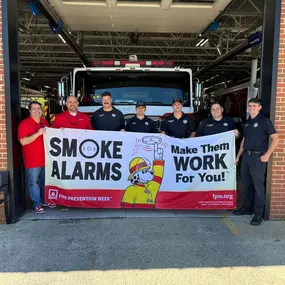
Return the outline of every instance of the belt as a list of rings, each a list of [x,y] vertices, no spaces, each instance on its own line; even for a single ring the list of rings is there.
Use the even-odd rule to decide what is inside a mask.
[[[245,153],[249,154],[247,155],[257,154],[261,154],[261,151],[249,150],[245,150]]]

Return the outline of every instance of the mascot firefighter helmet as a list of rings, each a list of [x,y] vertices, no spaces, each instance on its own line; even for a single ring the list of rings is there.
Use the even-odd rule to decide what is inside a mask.
[[[144,169],[150,169],[150,164],[148,160],[140,157],[133,158],[129,165],[129,169],[130,173],[128,180],[132,179],[132,178],[136,171]]]

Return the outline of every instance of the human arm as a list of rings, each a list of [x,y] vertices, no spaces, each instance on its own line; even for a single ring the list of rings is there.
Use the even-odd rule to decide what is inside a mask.
[[[270,136],[271,141],[268,149],[266,153],[260,157],[261,162],[268,162],[269,159],[271,154],[273,153],[277,146],[279,141],[279,137],[277,133],[275,133],[271,135]]]
[[[151,133],[158,133],[158,132],[155,122],[152,120],[150,120],[151,128]]]
[[[167,126],[165,118],[162,122],[161,127],[161,134],[165,134],[166,136],[167,132]]]
[[[239,151],[236,158],[235,163],[237,165],[239,161],[240,157],[242,154],[244,150],[243,145],[244,147],[244,142],[245,138],[243,138],[241,142]]]
[[[91,125],[94,130],[96,130],[97,129],[96,124],[96,113],[94,112],[91,118]]]
[[[125,121],[124,116],[121,112],[120,117],[120,130],[124,132],[125,132]]]
[[[196,137],[200,137],[204,135],[203,132],[204,127],[204,123],[203,122],[205,121],[202,121],[199,125],[197,130],[196,133]]]
[[[188,136],[191,138],[195,137],[195,123],[193,119],[190,119],[188,123],[188,130],[190,135]]]
[[[41,128],[35,133],[29,136],[28,136],[21,138],[20,137],[20,142],[22,146],[28,145],[29,144],[35,141],[39,136],[43,135],[43,134],[45,131],[45,127],[44,127],[42,128]]]
[[[93,127],[87,115],[86,118],[86,129],[89,130],[93,130]]]
[[[232,130],[234,134],[236,139],[240,138],[241,135],[238,129],[237,130],[236,122],[231,118],[229,118],[230,122],[229,123],[229,130]]]

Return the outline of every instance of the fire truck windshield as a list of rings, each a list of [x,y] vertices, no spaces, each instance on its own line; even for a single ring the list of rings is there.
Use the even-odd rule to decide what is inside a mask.
[[[169,72],[159,71],[115,71],[95,71],[78,71],[75,76],[75,94],[76,94],[81,106],[92,106],[101,105],[101,94],[104,92],[109,92],[111,93],[114,105],[134,105],[139,101],[143,101],[150,105],[154,105],[171,106],[173,98],[182,98],[185,106],[190,106],[190,102],[189,95],[191,91],[191,81],[190,74],[187,72],[167,71]]]

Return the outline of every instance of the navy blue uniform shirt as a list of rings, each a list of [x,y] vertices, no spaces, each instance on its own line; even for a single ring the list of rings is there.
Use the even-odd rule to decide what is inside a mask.
[[[260,113],[253,119],[249,118],[243,125],[244,133],[244,144],[243,146],[244,150],[260,151],[260,152],[264,154],[267,151],[268,147],[269,136],[276,133],[276,131],[271,121],[261,113]]]
[[[118,131],[119,131],[124,128],[125,122],[122,112],[117,109],[113,107],[114,108],[110,111],[105,111],[101,108],[94,112],[91,119],[91,123],[94,130]]]
[[[145,116],[144,117],[143,119],[138,119],[137,116],[133,116],[135,117],[130,118],[127,120],[126,121],[125,130],[131,132],[151,133],[157,133],[156,125],[155,125],[154,121],[149,118]]]
[[[211,135],[220,133],[225,132],[236,129],[235,123],[233,119],[228,117],[223,116],[221,120],[219,121],[215,120],[212,116],[203,120],[200,124],[196,132],[196,137]]]
[[[195,132],[195,124],[193,119],[183,113],[182,112],[182,117],[179,119],[175,118],[173,112],[171,115],[164,119],[163,123],[162,124],[162,131],[163,131],[169,136],[177,138],[187,138],[189,137],[191,133]]]

